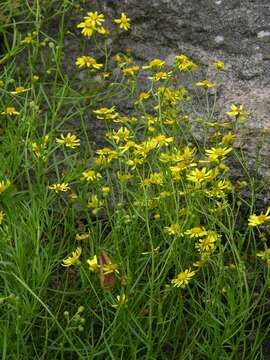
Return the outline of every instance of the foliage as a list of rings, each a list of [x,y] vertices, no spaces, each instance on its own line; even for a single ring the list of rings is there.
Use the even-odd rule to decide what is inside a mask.
[[[224,109],[223,121],[216,117],[216,97],[226,66],[220,59],[209,65],[212,79],[197,79],[198,65],[185,54],[178,54],[171,67],[162,59],[153,59],[143,66],[134,62],[130,48],[114,54],[111,46],[120,34],[132,31],[132,20],[120,10],[117,19],[111,19],[96,11],[83,11],[76,1],[33,3],[16,1],[18,13],[12,14],[4,8],[7,21],[0,29],[4,44],[0,60],[3,67],[0,76],[0,243],[1,247],[0,270],[0,348],[3,359],[266,359],[265,349],[269,335],[269,275],[270,253],[267,246],[269,209],[260,213],[256,208],[256,199],[262,189],[255,176],[249,175],[243,155],[234,148],[234,141],[249,115],[241,104],[232,104],[230,109]],[[73,62],[73,75],[65,71],[65,36],[77,37],[78,43],[90,43],[94,53],[83,52]],[[91,133],[91,123],[101,123],[104,133],[101,147],[94,147],[96,134]],[[50,30],[50,19],[59,18],[59,28],[54,37],[45,32]],[[241,167],[246,176],[236,180],[231,173],[232,164]],[[72,29],[69,21],[73,13],[81,15],[77,27]],[[4,1],[11,7],[12,1]]]

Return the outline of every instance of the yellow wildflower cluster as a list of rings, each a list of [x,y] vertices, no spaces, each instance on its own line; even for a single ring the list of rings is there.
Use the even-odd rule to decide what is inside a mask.
[[[78,171],[69,173],[63,172],[63,178],[72,182],[72,189],[68,204],[87,214],[86,218],[94,218],[93,229],[105,216],[110,216],[109,225],[118,229],[123,225],[129,229],[135,221],[137,226],[145,226],[151,242],[137,253],[145,256],[159,256],[163,253],[162,239],[171,248],[165,253],[170,255],[176,249],[186,249],[186,254],[191,254],[191,260],[188,264],[179,250],[180,265],[174,264],[182,270],[171,280],[172,287],[185,288],[210,259],[215,259],[217,247],[222,246],[222,227],[210,220],[215,215],[222,217],[226,212],[230,198],[229,194],[235,189],[229,177],[228,157],[233,155],[233,143],[235,135],[231,121],[223,122],[216,118],[210,102],[206,101],[207,116],[195,116],[193,112],[194,93],[198,96],[198,90],[194,91],[194,87],[203,89],[206,97],[211,93],[215,94],[225,65],[222,61],[216,61],[210,65],[215,68],[213,79],[194,80],[193,73],[198,67],[186,54],[175,55],[173,67],[168,65],[165,60],[158,58],[151,59],[141,66],[135,63],[130,48],[118,53],[110,60],[109,41],[105,40],[105,51],[95,53],[96,59],[88,54],[77,56],[76,64],[79,69],[87,69],[93,72],[103,69],[104,74],[94,79],[100,81],[102,90],[98,96],[87,99],[91,121],[102,120],[106,130],[104,147],[96,148],[85,161],[78,162]],[[90,272],[99,274],[102,289],[111,289],[119,272],[119,265],[111,261],[105,253],[98,256],[93,254],[86,262]],[[96,35],[108,35],[103,14],[96,11],[87,13],[82,22],[77,26],[85,37],[97,40]],[[76,135],[69,132],[56,138],[55,143],[63,148],[75,149],[80,146],[80,140]],[[84,246],[92,241],[90,225],[76,232],[75,240]],[[203,124],[205,134],[203,150],[195,137],[189,135],[194,123]],[[63,266],[69,267],[78,263],[82,256],[82,248],[78,247],[70,256],[63,260]],[[241,122],[247,114],[242,106],[233,105],[227,115]],[[130,28],[130,20],[124,12],[114,22],[119,29],[127,32]],[[268,211],[264,214],[250,216],[249,226],[258,226],[270,218]],[[58,182],[49,186],[50,190],[59,193],[71,190],[68,182]],[[128,114],[124,113],[124,107],[116,101],[118,95],[124,94],[133,110]],[[114,308],[127,303],[127,296],[121,291],[113,305]],[[40,157],[44,151],[39,144],[33,144],[32,149],[36,156]],[[189,86],[183,88],[181,78],[192,78],[192,92]],[[106,92],[107,86],[112,90],[112,96],[102,97],[102,91]],[[138,84],[141,74],[145,74],[145,82],[142,89]],[[266,259],[265,253],[258,253],[261,258]]]
[[[84,21],[78,24],[77,27],[81,29],[82,29],[81,32],[84,36],[89,38],[96,32],[103,35],[107,34],[108,29],[107,31],[102,25],[104,21],[105,21],[104,16],[102,13],[94,12],[88,12],[86,17],[85,15],[84,20]]]

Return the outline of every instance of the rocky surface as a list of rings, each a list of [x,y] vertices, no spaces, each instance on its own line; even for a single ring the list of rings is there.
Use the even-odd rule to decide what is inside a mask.
[[[234,103],[242,104],[252,113],[246,124],[247,130],[243,133],[243,137],[237,141],[237,145],[242,145],[248,155],[248,165],[253,169],[259,144],[263,161],[263,165],[259,170],[262,175],[270,177],[270,119],[270,0],[264,0],[152,0],[143,1],[137,0],[103,0],[99,5],[99,9],[114,17],[118,17],[121,11],[125,11],[132,20],[132,29],[129,34],[124,33],[118,41],[121,48],[131,47],[136,60],[143,62],[155,57],[166,59],[169,64],[176,54],[184,53],[190,56],[194,62],[204,66],[217,59],[222,60],[226,63],[226,71],[224,75],[218,102],[221,112],[229,109],[229,104]],[[91,1],[86,1],[86,8],[91,8]]]

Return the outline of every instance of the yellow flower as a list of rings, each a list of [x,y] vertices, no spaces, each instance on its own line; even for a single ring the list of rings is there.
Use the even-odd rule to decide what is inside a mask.
[[[117,176],[120,182],[126,182],[132,179],[133,179],[134,175],[130,174],[126,174],[122,173],[119,171],[117,172]]]
[[[106,275],[113,273],[115,273],[119,274],[118,266],[117,264],[109,263],[108,263],[103,265],[103,274]]]
[[[213,88],[215,85],[209,81],[208,80],[204,80],[204,81],[197,82],[195,85],[198,87],[204,87],[206,89]]]
[[[198,66],[190,60],[188,58],[186,55],[180,54],[182,55],[177,55],[175,58],[175,65],[179,70],[184,72],[187,71],[192,71],[196,70]]]
[[[224,62],[222,61],[215,61],[213,64],[214,67],[218,70],[223,70],[225,66]]]
[[[81,180],[85,180],[89,182],[92,181],[97,180],[102,177],[100,173],[95,171],[96,170],[87,170],[82,173],[82,177]]]
[[[75,201],[78,199],[78,195],[74,192],[71,192],[71,194],[69,196],[70,201],[74,202]]]
[[[7,190],[10,186],[11,184],[10,180],[5,180],[7,181],[2,180],[1,182],[0,180],[0,194]]]
[[[110,108],[105,107],[98,109],[92,111],[97,115],[97,119],[106,120],[113,120],[118,117],[118,113],[116,112],[115,111],[115,106],[114,106]]]
[[[165,61],[158,59],[154,59],[150,61],[148,65],[145,65],[141,68],[144,69],[156,69],[163,68],[165,64]]]
[[[209,161],[215,161],[219,160],[219,158],[223,159],[226,155],[232,151],[232,147],[216,147],[218,148],[212,147],[211,149],[205,150],[205,152],[208,156]]]
[[[95,159],[95,163],[99,165],[107,165],[113,160],[118,158],[118,154],[116,151],[106,147],[102,149],[98,149],[96,152],[99,156]]]
[[[68,133],[65,138],[64,134],[62,134],[61,133],[60,138],[56,138],[56,142],[59,144],[66,146],[68,148],[74,149],[76,147],[80,146],[80,140],[74,134]]]
[[[85,36],[90,38],[93,34],[95,30],[96,31],[102,34],[106,34],[107,32],[102,26],[103,21],[104,23],[104,15],[100,13],[96,12],[89,12],[88,11],[87,16],[84,17],[84,21],[78,24],[77,27],[82,29],[81,33]]]
[[[81,247],[77,247],[75,251],[71,253],[73,254],[67,258],[63,260],[62,265],[62,266],[67,267],[75,265],[78,261],[82,252],[82,251]]]
[[[194,265],[192,266],[196,267],[200,268],[200,267],[204,266],[209,259],[210,254],[208,253],[204,253],[203,251],[200,255],[200,259],[192,264]]]
[[[130,136],[130,131],[125,127],[120,127],[120,129],[116,131],[114,129],[112,133],[108,133],[107,136],[110,139],[114,139],[116,143],[117,144],[118,144],[122,141],[128,141],[128,140]]]
[[[97,272],[100,266],[99,267],[97,257],[95,254],[94,257],[92,259],[88,259],[87,261],[88,267],[89,265],[89,270],[92,272]]]
[[[111,73],[109,72],[102,72],[101,74],[104,80],[105,79],[106,79],[110,77],[111,75]]]
[[[13,96],[14,95],[26,92],[31,89],[29,88],[27,88],[27,89],[22,86],[18,86],[20,87],[16,87],[15,90],[10,92]]]
[[[125,15],[122,11],[121,16],[119,19],[115,19],[114,22],[119,25],[120,28],[126,31],[128,31],[130,27],[130,18],[129,18]]]
[[[179,233],[180,229],[180,225],[176,223],[174,224],[169,225],[171,226],[167,226],[164,228],[165,232],[169,234],[170,235],[177,235]]]
[[[225,113],[231,117],[236,117],[234,118],[239,119],[240,122],[244,122],[246,118],[244,117],[249,114],[249,113],[245,111],[243,105],[240,105],[238,108],[235,104],[231,104],[233,105],[230,105],[231,110],[232,111],[228,112]]]
[[[88,11],[87,16],[84,17],[84,20],[92,24],[93,27],[101,26],[105,19],[104,20],[104,16],[101,12],[100,15],[97,11],[95,12],[89,12]]]
[[[66,192],[71,189],[70,188],[67,183],[56,183],[58,184],[53,184],[48,187],[51,190],[55,191],[57,193],[62,192]]]
[[[264,213],[262,213],[259,215],[254,214],[250,215],[249,219],[248,220],[248,226],[252,226],[253,227],[258,226],[262,224],[266,221],[270,219],[270,216],[268,215],[270,212],[270,207],[269,207],[264,215]]]
[[[16,110],[14,107],[7,107],[2,113],[1,111],[1,115],[18,115],[21,114],[17,111]]]
[[[78,57],[76,61],[76,65],[80,68],[85,67],[85,66],[89,68],[97,69],[97,70],[101,68],[104,65],[102,64],[97,63],[95,59],[89,56],[80,56],[82,57]]]
[[[117,298],[117,304],[113,304],[112,307],[116,308],[120,306],[120,305],[124,305],[127,304],[128,300],[128,299],[125,294],[121,294],[123,295],[118,295]]]
[[[36,143],[37,142],[32,142],[31,144],[31,148],[33,152],[37,158],[42,158],[40,159],[45,160],[45,156],[43,155],[42,155],[46,149],[48,145],[49,137],[49,135],[45,135],[42,139],[42,143],[41,145]]]
[[[259,251],[261,252],[256,253],[256,256],[260,257],[267,262],[267,265],[270,266],[270,248],[267,248],[263,251]]]
[[[86,240],[89,239],[90,234],[86,232],[82,232],[84,233],[80,233],[76,234],[75,239],[75,240],[80,241]]]
[[[172,283],[174,287],[182,287],[184,288],[190,282],[192,278],[196,273],[196,271],[191,271],[191,269],[188,269],[183,272],[181,272],[170,282]]]
[[[197,226],[199,227],[194,227],[186,231],[185,230],[185,235],[187,235],[191,238],[195,238],[202,237],[208,234],[207,233],[207,232],[204,227],[203,227]]]
[[[31,142],[31,147],[33,152],[37,158],[40,158],[41,156],[41,149],[39,145],[35,142],[33,142],[32,144]]]
[[[213,177],[213,173],[211,170],[207,171],[206,167],[203,167],[201,170],[197,169],[193,170],[188,176],[187,174],[187,179],[192,182],[202,184],[200,183],[205,182],[211,180]]]
[[[104,202],[100,199],[99,199],[97,195],[94,194],[93,193],[88,201],[87,207],[90,208],[97,209],[103,206]]]
[[[166,80],[167,79],[171,77],[172,73],[171,71],[169,72],[158,72],[153,75],[154,76],[151,76],[147,77],[151,80],[155,82],[160,81]]]
[[[198,242],[195,246],[196,250],[197,248],[199,252],[210,254],[209,255],[214,252],[216,246],[216,242],[220,236],[216,232],[212,231],[209,231],[208,235],[205,237],[201,239],[200,238]]]
[[[124,68],[122,70],[123,75],[129,77],[127,76],[132,76],[130,77],[137,75],[140,69],[138,65],[135,65],[130,67]]]
[[[0,225],[1,225],[4,219],[5,215],[5,214],[1,209],[0,212]]]
[[[163,185],[164,180],[163,175],[162,173],[154,172],[156,173],[152,173],[149,178],[145,178],[143,181],[143,185],[147,186],[152,185]]]
[[[111,190],[110,191],[110,187],[106,186],[103,186],[101,189],[101,191],[104,197],[108,196]]]
[[[141,92],[140,94],[139,92],[138,98],[136,102],[136,104],[148,99],[149,97],[150,99],[151,94],[148,92]]]
[[[233,141],[236,136],[236,135],[231,132],[230,132],[226,134],[222,137],[221,144],[229,144],[233,142]]]

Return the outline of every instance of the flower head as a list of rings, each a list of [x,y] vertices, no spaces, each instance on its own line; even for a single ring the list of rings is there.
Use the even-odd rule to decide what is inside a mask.
[[[92,36],[95,31],[96,31],[101,34],[106,34],[106,29],[103,28],[102,24],[104,21],[104,15],[100,13],[96,12],[88,12],[86,17],[85,15],[84,20],[84,21],[78,24],[77,27],[82,29],[81,33],[88,38]]]
[[[100,173],[95,171],[96,170],[87,170],[82,173],[82,177],[81,180],[87,180],[85,181],[89,182],[97,180],[102,177]]]
[[[202,237],[208,234],[207,233],[207,232],[204,227],[203,227],[197,226],[199,227],[194,227],[186,231],[185,230],[185,235],[187,235],[191,238],[197,238]]]
[[[223,70],[225,66],[224,62],[222,61],[215,61],[213,64],[214,67],[218,70]]]
[[[169,225],[171,226],[166,226],[164,229],[164,231],[170,235],[175,235],[179,234],[180,230],[180,225],[177,223],[173,224]]]
[[[190,172],[190,174],[186,176],[188,180],[198,184],[209,181],[213,178],[213,173],[211,170],[207,171],[208,170],[204,167],[200,170],[201,169],[196,169]]]
[[[122,29],[126,31],[128,31],[130,28],[130,18],[128,18],[122,11],[121,16],[119,19],[115,19],[114,22],[119,25],[120,29]]]
[[[56,138],[56,142],[59,144],[63,145],[68,148],[74,149],[76,147],[80,146],[80,139],[78,139],[76,135],[69,133],[68,133],[65,137],[63,133],[62,135],[61,133],[60,138]]]
[[[76,65],[80,68],[85,67],[87,67],[91,69],[97,70],[104,66],[102,65],[104,64],[99,64],[95,59],[89,56],[80,56],[82,57],[78,57],[76,61]]]
[[[13,115],[13,116],[21,114],[13,107],[7,107],[2,113],[1,111],[1,115]]]
[[[27,88],[27,89],[22,86],[18,86],[20,87],[16,87],[15,90],[10,92],[13,96],[14,95],[26,92],[31,89],[29,88]]]
[[[204,87],[206,89],[213,88],[215,85],[208,80],[202,80],[204,81],[197,82],[195,85],[198,87]]]
[[[0,180],[0,194],[7,190],[10,186],[11,184],[10,180],[5,180],[7,181],[2,180],[1,182]]]
[[[98,109],[92,111],[96,114],[97,119],[104,120],[114,120],[118,117],[118,113],[116,112],[115,111],[115,106],[114,106],[110,108],[105,107]]]
[[[170,282],[172,283],[174,287],[182,287],[184,288],[190,282],[192,278],[196,273],[196,271],[191,271],[191,269],[188,269],[183,272],[181,272]]]
[[[67,258],[63,260],[62,265],[62,266],[67,267],[75,265],[78,261],[82,252],[82,251],[81,247],[77,247],[75,251],[71,253],[73,254]]]
[[[150,61],[148,65],[145,65],[141,68],[144,69],[159,69],[164,67],[165,63],[165,61],[158,59],[154,59]]]
[[[107,274],[115,273],[119,274],[118,265],[116,265],[118,264],[108,263],[103,265],[103,269],[104,275],[109,275]]]
[[[210,149],[205,150],[205,152],[208,156],[209,161],[217,161],[220,159],[222,159],[229,153],[233,150],[232,147],[213,147]]]
[[[201,253],[205,253],[209,255],[213,253],[215,251],[216,245],[216,241],[221,237],[217,233],[213,231],[209,231],[207,235],[207,236],[204,237],[198,240],[198,242],[195,246],[196,249]]]
[[[55,191],[57,193],[62,192],[66,192],[71,189],[70,188],[67,183],[56,183],[58,184],[53,184],[48,187],[51,190]]]
[[[75,240],[80,241],[86,240],[89,239],[90,234],[86,232],[82,232],[84,233],[77,233],[75,237]]]
[[[270,248],[267,248],[263,251],[261,251],[257,253],[256,254],[257,257],[260,257],[267,262],[267,265],[270,266]]]
[[[122,295],[119,295],[115,298],[117,298],[117,303],[112,305],[112,307],[116,308],[122,305],[123,305],[127,304],[128,300],[128,299],[125,294],[120,294]]]
[[[124,76],[129,77],[129,76],[132,77],[137,75],[140,69],[138,65],[132,65],[134,66],[130,66],[122,69],[122,72]]]
[[[177,55],[175,58],[175,65],[180,71],[184,72],[188,71],[192,71],[196,70],[198,66],[194,63],[185,55],[181,54],[182,55]]]
[[[231,117],[236,117],[234,118],[239,119],[240,122],[244,122],[246,118],[245,116],[249,114],[249,113],[245,111],[243,105],[241,105],[238,107],[234,104],[233,104],[230,106],[231,110],[232,111],[226,112],[227,115]]]
[[[89,270],[92,272],[97,272],[100,266],[99,267],[97,257],[95,254],[94,257],[92,259],[88,259],[87,261],[88,267],[89,265]]]
[[[262,224],[266,221],[270,219],[269,212],[270,214],[270,206],[264,214],[263,212],[259,215],[254,214],[250,215],[250,216],[248,220],[248,226],[254,227],[258,226]]]

